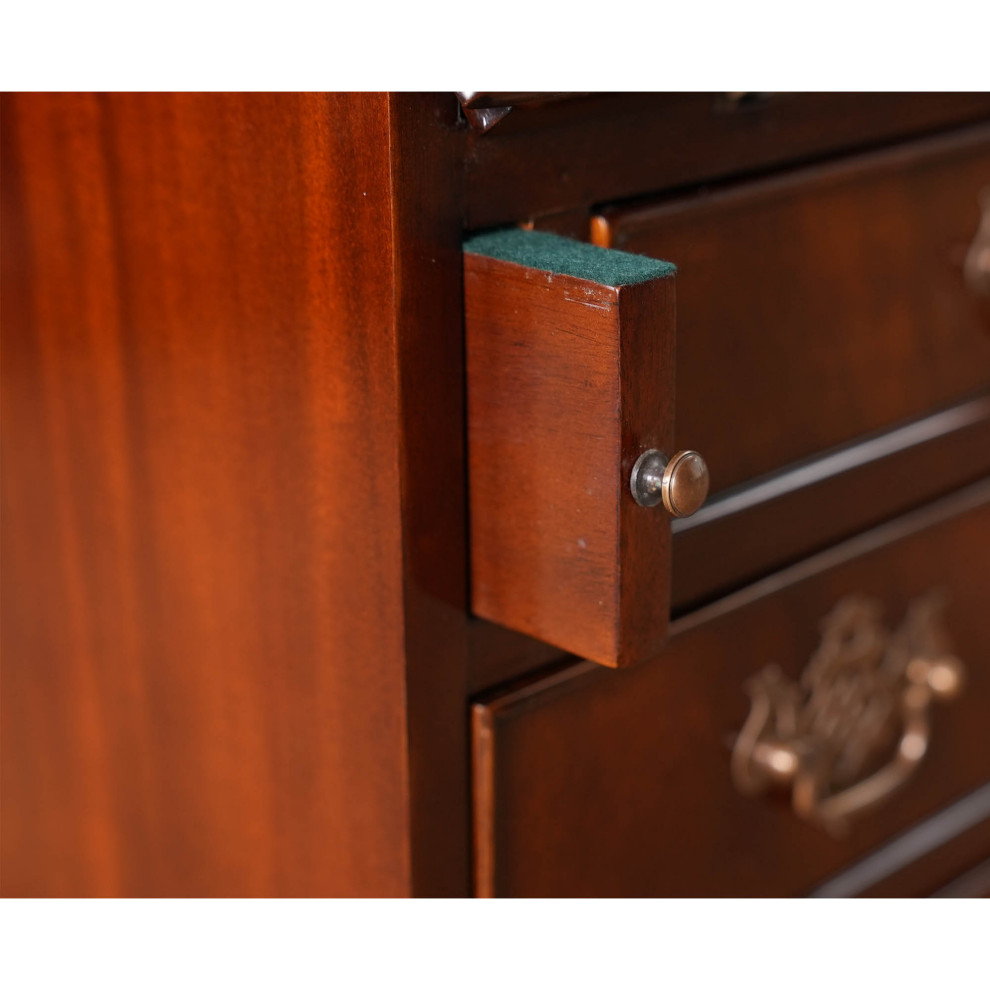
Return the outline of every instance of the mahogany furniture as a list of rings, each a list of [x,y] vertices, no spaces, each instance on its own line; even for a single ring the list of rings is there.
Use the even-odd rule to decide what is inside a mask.
[[[6,896],[970,896],[990,893],[990,104],[986,94],[6,94],[2,103],[2,656],[0,660],[0,891]]]

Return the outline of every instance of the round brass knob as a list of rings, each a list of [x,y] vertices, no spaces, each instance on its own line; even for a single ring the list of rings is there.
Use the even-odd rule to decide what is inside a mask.
[[[704,459],[695,451],[681,451],[669,459],[661,451],[650,449],[641,454],[634,465],[630,479],[630,490],[636,502],[643,507],[653,507],[662,501],[666,509],[677,518],[691,515],[699,509],[707,497],[709,485],[709,472]]]

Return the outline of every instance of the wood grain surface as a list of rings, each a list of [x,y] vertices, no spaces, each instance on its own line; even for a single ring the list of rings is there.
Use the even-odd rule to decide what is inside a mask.
[[[977,397],[742,486],[710,501],[694,516],[672,522],[671,610],[678,617],[840,540],[844,540],[990,474],[990,395]],[[491,623],[477,621],[470,626],[469,688],[476,694],[546,665],[558,658],[561,651]]]
[[[963,258],[980,222],[980,191],[990,185],[990,127],[978,127],[947,137],[752,182],[740,182],[663,201],[604,210],[596,222],[597,243],[672,261],[679,267],[676,444],[699,450],[708,461],[714,493],[833,446],[928,412],[990,385],[990,335],[963,277]]]
[[[465,756],[456,708],[439,716],[438,743],[422,743],[431,689],[415,659],[434,652],[422,628],[441,621],[440,679],[450,672],[463,614],[464,562],[455,490],[447,516],[426,520],[420,505],[436,493],[417,464],[424,433],[437,423],[452,447],[428,455],[458,476],[459,389],[438,389],[418,428],[405,431],[403,405],[437,354],[456,355],[457,275],[403,288],[457,245],[456,200],[440,212],[393,208],[393,195],[414,196],[418,169],[445,164],[413,117],[440,136],[451,124],[455,100],[393,99],[377,95],[79,95],[12,95],[3,101],[3,487],[2,889],[5,895],[376,895],[463,891],[467,852],[456,821]],[[432,824],[445,847],[445,866],[420,843]],[[420,764],[446,750],[430,780]],[[455,706],[442,690],[435,705]]]
[[[990,685],[990,631],[984,618],[990,586],[990,481],[986,481],[793,567],[674,624],[662,659],[627,671],[605,671],[592,664],[570,666],[479,701],[474,707],[477,892],[504,896],[788,896],[804,894],[885,841],[990,780],[986,716]],[[796,817],[786,797],[743,797],[734,789],[729,772],[730,743],[749,711],[744,681],[770,662],[795,678],[819,643],[819,623],[841,597],[856,593],[878,598],[890,623],[898,623],[910,601],[938,586],[951,594],[945,621],[955,649],[968,668],[964,695],[933,710],[931,747],[913,778],[881,807],[860,818],[847,838],[837,839]]]
[[[470,228],[480,228],[701,183],[738,174],[784,167],[811,159],[840,154],[990,119],[990,95],[983,93],[776,93],[755,101],[727,99],[725,93],[590,93],[582,97],[518,106],[487,133],[469,135],[465,168],[465,221]]]
[[[672,609],[681,614],[779,568],[990,474],[990,393],[982,393],[969,400],[839,448],[715,497],[693,517],[674,521],[672,559]]]
[[[669,451],[673,406],[674,279],[669,277],[617,287],[468,253],[464,260],[467,367],[472,610],[478,615],[608,666],[621,666],[656,654],[663,642],[669,611],[669,518],[661,507],[650,509],[635,504],[627,482],[636,457],[649,447]]]

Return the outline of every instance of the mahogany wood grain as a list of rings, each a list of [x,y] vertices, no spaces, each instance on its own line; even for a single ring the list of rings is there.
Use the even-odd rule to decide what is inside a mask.
[[[597,243],[675,262],[679,270],[676,444],[700,450],[710,465],[713,493],[863,435],[924,414],[990,384],[990,338],[963,278],[962,260],[978,226],[980,191],[990,184],[990,126],[830,165],[805,169],[757,182],[744,182],[662,202],[603,211],[596,226]]]
[[[467,364],[472,607],[475,614],[612,667],[653,656],[663,642],[669,611],[669,517],[661,510],[637,506],[628,489],[628,476],[639,453],[651,447],[669,451],[673,396],[669,385],[673,365],[674,283],[671,277],[616,287],[469,253],[464,261]]]
[[[462,107],[477,109],[486,108],[495,108],[527,104],[555,102],[582,96],[587,94],[576,92],[570,93],[533,92],[511,91],[499,92],[490,91],[486,92],[462,92],[457,94]]]
[[[797,560],[990,474],[990,393],[985,392],[965,402],[832,451],[713,498],[694,516],[673,522],[672,577],[672,609],[681,613]]]
[[[986,481],[780,573],[675,623],[663,657],[626,671],[607,671],[588,663],[569,667],[474,704],[477,892],[511,896],[786,896],[805,892],[909,826],[990,780],[990,747],[984,746],[990,679],[990,633],[985,618],[990,582],[990,481]],[[758,669],[773,662],[795,677],[818,644],[818,624],[839,598],[854,592],[877,597],[895,622],[913,598],[939,585],[952,594],[946,623],[969,677],[965,695],[934,710],[932,746],[913,779],[871,816],[864,816],[846,839],[836,839],[797,818],[786,799],[741,797],[729,779],[730,742],[749,710],[743,682]]]
[[[590,207],[584,207],[558,213],[534,217],[524,221],[518,225],[524,229],[545,231],[578,240],[585,241],[590,240],[592,211]]]
[[[751,103],[734,104],[719,93],[597,93],[581,97],[516,108],[487,133],[469,134],[465,172],[466,225],[473,229],[518,221],[523,218],[627,198],[840,153],[990,119],[990,93],[782,93]]]
[[[949,493],[990,473],[990,395],[983,393],[971,399],[756,480],[711,500],[694,516],[672,522],[672,614],[681,615],[762,576]],[[469,626],[470,648],[469,690],[475,693],[536,670],[558,658],[559,650],[491,623],[475,621]]]
[[[956,877],[943,887],[934,892],[931,896],[935,898],[990,898],[990,858],[972,867],[964,873]]]
[[[410,893],[427,896],[466,896],[470,889],[469,737],[465,715],[468,610],[467,515],[460,172],[463,149],[455,99],[450,94],[392,93],[389,97],[394,314],[397,349],[400,430],[398,479],[401,493],[403,614],[411,864]]]
[[[454,138],[454,96],[81,94],[6,96],[3,101],[3,482],[2,890],[5,895],[391,895],[466,891],[463,671],[464,585],[456,179],[444,143]],[[432,387],[415,424],[409,414],[413,396],[439,360],[450,364],[453,380]]]
[[[990,785],[986,785],[917,824],[811,892],[813,897],[899,897],[942,896],[941,891],[986,860],[990,852]],[[979,896],[979,892],[968,892],[950,896]]]
[[[476,695],[540,669],[561,656],[562,651],[556,647],[498,624],[475,617],[469,626],[468,683],[469,695]]]

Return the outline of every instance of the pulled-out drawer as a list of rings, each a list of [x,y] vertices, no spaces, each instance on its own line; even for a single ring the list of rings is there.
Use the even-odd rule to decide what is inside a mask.
[[[782,896],[808,893],[884,843],[990,781],[990,481],[985,481],[792,567],[676,622],[663,658],[628,670],[608,671],[589,663],[569,665],[476,702],[473,709],[476,879],[479,894],[515,896]]]
[[[990,327],[981,299],[987,283],[966,259],[981,222],[980,193],[990,187],[990,128],[980,127],[946,137],[763,179],[696,191],[690,195],[604,209],[593,223],[596,244],[673,261],[678,267],[675,446],[699,449],[710,466],[712,491],[717,492],[842,443],[911,418],[958,399],[990,382]]]

